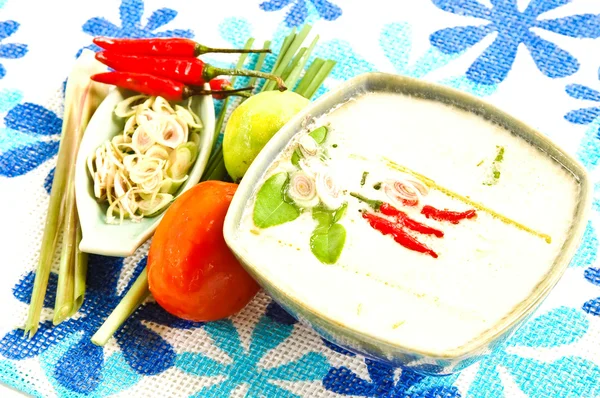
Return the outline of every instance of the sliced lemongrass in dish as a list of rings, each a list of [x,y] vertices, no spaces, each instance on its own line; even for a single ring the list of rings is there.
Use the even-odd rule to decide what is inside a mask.
[[[313,177],[309,175],[305,172],[300,170],[291,175],[287,191],[287,195],[301,208],[311,208],[319,204],[319,197],[317,194],[316,183]]]
[[[151,194],[151,200],[155,200],[158,193],[173,194],[184,182],[198,155],[198,145],[201,136],[194,132],[194,142],[185,142],[190,136],[190,129],[196,129],[201,125],[196,114],[176,103],[174,107],[162,97],[133,96],[118,103],[115,108],[115,114],[128,118],[122,134],[115,135],[111,140],[104,143],[88,158],[87,164],[89,174],[93,180],[95,198],[101,202],[107,202],[106,223],[112,223],[121,222],[126,218],[138,222],[151,214],[156,215],[164,206],[147,210],[140,210],[139,202],[143,201],[148,208],[147,198],[142,198],[140,194]]]
[[[130,108],[135,108],[135,114],[122,118],[115,118],[115,109],[128,98],[137,95],[115,88],[94,115],[83,140],[77,162],[77,205],[80,211],[83,234],[80,247],[83,252],[119,256],[129,256],[146,240],[150,237],[162,217],[162,213],[177,196],[198,182],[205,168],[214,140],[214,110],[212,96],[195,96],[191,102],[191,112],[187,107],[190,102],[171,103],[167,105],[154,97],[141,98],[131,102]],[[166,126],[165,118],[177,119],[170,127],[187,140],[172,148],[156,140],[151,131],[148,135],[155,141],[150,145],[145,145],[145,140],[134,140],[133,136],[141,121],[148,124],[145,131],[162,124]],[[167,172],[171,155],[181,145],[186,156],[177,154],[177,165],[172,168],[178,175],[169,176]],[[193,120],[194,126],[187,124],[187,134],[182,124]],[[173,134],[163,135],[163,139],[171,139]],[[169,116],[170,108],[174,112]]]

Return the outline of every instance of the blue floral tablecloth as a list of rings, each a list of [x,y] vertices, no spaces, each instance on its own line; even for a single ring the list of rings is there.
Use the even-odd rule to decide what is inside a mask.
[[[600,265],[597,258],[600,199],[600,78],[600,0],[409,0],[405,1],[309,0],[230,0],[226,2],[143,0],[66,1],[0,0],[0,206],[3,216],[0,225],[0,381],[32,396],[209,397],[327,397],[350,396],[375,397],[600,397]],[[207,324],[187,322],[170,316],[149,300],[103,349],[92,344],[89,339],[114,307],[145,264],[146,243],[132,258],[89,257],[88,292],[83,308],[73,319],[51,328],[51,310],[55,297],[47,295],[41,330],[29,341],[18,328],[24,323],[33,280],[61,126],[64,82],[79,51],[91,45],[92,36],[145,37],[185,36],[212,46],[242,46],[248,36],[256,37],[259,43],[275,36],[274,49],[291,28],[309,22],[322,38],[314,55],[339,61],[321,93],[349,78],[367,71],[380,70],[431,80],[481,96],[544,132],[583,162],[591,172],[595,190],[593,210],[581,248],[561,282],[529,322],[492,355],[459,374],[443,378],[425,377],[358,357],[320,339],[313,331],[299,324],[262,293],[244,310],[230,319]],[[230,57],[205,57],[213,63],[227,67],[234,59]],[[50,291],[54,290],[57,275],[51,274]]]

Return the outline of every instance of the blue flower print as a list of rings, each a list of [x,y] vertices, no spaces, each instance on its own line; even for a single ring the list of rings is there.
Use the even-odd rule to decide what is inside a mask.
[[[7,43],[9,44],[0,43],[0,58],[11,59],[22,58],[27,53],[28,49],[26,44],[21,44]],[[20,25],[17,21],[7,20],[9,21],[0,22],[0,42],[12,35],[17,31]],[[0,80],[6,75],[6,70],[4,66],[0,63]]]
[[[28,173],[55,155],[58,149],[62,125],[62,120],[53,112],[37,104],[27,102],[15,106],[7,112],[4,118],[5,127],[0,129],[0,176],[15,177]]]
[[[461,26],[443,29],[433,33],[430,38],[431,43],[443,52],[448,54],[461,52],[477,44],[487,36],[496,33],[497,35],[494,41],[476,60],[470,67],[466,74],[469,79],[479,84],[496,84],[502,82],[510,71],[516,57],[519,45],[523,43],[530,53],[538,69],[550,78],[559,78],[571,75],[579,69],[579,64],[575,57],[553,43],[542,38],[532,31],[532,28],[541,29],[569,37],[584,38],[600,38],[600,16],[591,14],[574,15],[555,19],[538,19],[541,14],[553,10],[570,2],[570,0],[531,0],[523,12],[518,10],[517,0],[492,0],[492,8],[488,8],[476,0],[432,0],[435,5],[444,11],[458,15],[488,20],[487,24],[472,26]]]
[[[587,107],[577,109],[569,112],[563,117],[571,123],[586,125],[591,123],[600,116],[600,92],[596,90],[586,86],[578,84],[570,84],[566,86],[566,93],[571,97],[578,100],[584,100],[598,103],[599,105]]]
[[[64,348],[59,357],[54,359],[55,366],[51,367],[49,376],[62,387],[78,393],[90,393],[97,389],[101,382],[104,359],[103,349],[91,343],[91,337],[122,298],[117,292],[117,286],[124,264],[123,259],[90,255],[86,296],[78,317],[72,318],[56,326],[49,321],[43,322],[35,336],[31,340],[24,336],[22,330],[14,330],[5,335],[0,341],[0,354],[11,360],[21,360],[44,354],[58,343],[79,334],[72,344]],[[174,365],[176,355],[172,346],[159,335],[144,325],[143,321],[175,328],[188,329],[200,327],[200,323],[187,322],[169,315],[156,304],[150,303],[140,308],[115,334],[115,338],[120,348],[124,361],[136,372],[143,375],[153,375],[161,373]],[[29,303],[35,274],[29,273],[14,287],[14,295],[20,302]],[[50,278],[48,292],[44,304],[44,308],[53,308],[55,297],[57,275],[53,273]],[[145,259],[138,263],[135,272],[131,279],[130,286],[145,266]]]
[[[600,268],[591,267],[596,264],[599,245],[598,236],[597,238],[596,232],[591,222],[588,222],[582,241],[582,244],[571,263],[571,267],[585,267],[590,266],[584,272],[584,278],[591,283],[600,287]],[[583,304],[582,310],[592,315],[600,316],[600,296],[589,300]]]
[[[588,126],[578,149],[577,155],[584,165],[590,169],[596,167],[600,159],[600,91],[594,89],[590,87],[579,84],[570,84],[566,86],[566,92],[571,98],[591,102],[590,106],[579,108],[565,114],[564,118],[571,123]]]
[[[187,352],[180,355],[177,360],[177,367],[185,372],[201,377],[212,377],[221,376],[224,380],[202,389],[191,397],[198,397],[203,396],[226,397],[230,396],[231,392],[243,384],[247,384],[248,390],[245,397],[249,398],[270,397],[290,398],[299,396],[273,383],[279,381],[298,382],[319,381],[328,371],[329,365],[324,355],[316,352],[309,352],[298,359],[275,367],[265,368],[259,365],[259,361],[270,351],[285,341],[292,333],[294,326],[279,323],[266,316],[262,316],[252,333],[250,345],[247,352],[243,347],[237,330],[230,320],[207,323],[204,328],[216,346],[226,353],[231,360],[224,364],[200,353]]]
[[[586,302],[583,306],[583,310],[592,315],[600,316],[600,297],[597,297]],[[589,268],[585,270],[584,275],[585,279],[595,285],[600,286],[600,268]]]
[[[589,322],[585,315],[576,309],[565,307],[559,307],[528,322],[521,328],[499,349],[479,363],[476,376],[468,391],[467,396],[475,398],[504,395],[504,388],[500,379],[499,368],[505,369],[520,389],[530,398],[577,396],[597,396],[600,392],[600,368],[589,360],[574,356],[564,357],[552,362],[541,361],[527,356],[518,356],[519,348],[546,350],[571,344],[580,340],[586,333],[589,327]]]
[[[144,2],[141,0],[122,0],[119,10],[121,26],[116,25],[102,17],[95,17],[88,20],[82,27],[84,32],[92,36],[102,36],[132,38],[143,37],[179,37],[190,38],[194,36],[193,31],[186,29],[178,29],[159,31],[156,30],[172,21],[179,14],[175,10],[168,8],[162,8],[157,10],[152,13],[146,22],[145,26],[142,26],[142,16],[144,12]],[[93,45],[86,47],[95,51],[99,50],[98,46]]]
[[[400,378],[396,380],[395,375],[398,369],[369,359],[364,359],[370,377],[370,381],[362,379],[347,367],[331,368],[324,377],[323,384],[327,390],[340,394],[367,397],[429,397],[452,398],[460,397],[458,389],[451,385],[457,376],[439,377],[426,377],[405,369],[400,373]],[[272,320],[282,325],[293,325],[299,322],[274,301],[267,306],[266,315]],[[335,352],[354,358],[355,354],[323,339],[324,345]]]
[[[332,368],[324,378],[323,383],[326,389],[335,393],[354,396],[390,398],[395,397],[423,398],[428,397],[453,398],[461,397],[457,387],[450,385],[456,380],[457,375],[441,377],[427,377],[408,370],[401,370],[399,378],[394,377],[398,369],[369,359],[364,359],[370,380],[364,380],[347,367]],[[345,351],[347,355],[354,355]],[[334,350],[339,352],[339,348]]]
[[[385,25],[382,30],[380,36],[379,44],[385,55],[394,68],[396,73],[406,76],[417,78],[422,78],[430,73],[443,67],[461,55],[463,53],[453,53],[447,54],[432,46],[413,63],[408,63],[411,56],[413,44],[412,30],[410,25],[405,22],[396,22]],[[498,85],[485,85],[476,83],[463,76],[442,79],[439,83],[482,97],[490,95],[496,91]]]
[[[42,369],[47,376],[58,397],[82,398],[91,397],[104,397],[113,395],[126,390],[130,388],[139,382],[143,376],[137,373],[125,360],[122,353],[118,352],[111,355],[104,361],[103,365],[98,377],[101,382],[92,394],[75,392],[72,387],[66,387],[59,382],[54,375],[54,371],[62,359],[72,346],[76,345],[82,337],[82,333],[75,333],[66,337],[50,348],[39,355],[40,364]],[[68,381],[70,383],[78,383],[78,377]],[[65,383],[65,379],[60,381]]]
[[[309,12],[307,2],[307,0],[269,0],[260,4],[260,8],[265,11],[278,11],[290,5],[292,5],[287,14],[285,20],[286,25],[289,27],[298,26],[304,24],[307,18]],[[308,0],[309,4],[315,8],[321,18],[330,21],[336,20],[338,18],[342,15],[342,9],[338,6],[326,0]]]

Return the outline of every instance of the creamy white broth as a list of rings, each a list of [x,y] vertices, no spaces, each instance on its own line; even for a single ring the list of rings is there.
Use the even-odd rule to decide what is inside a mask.
[[[420,212],[421,207],[400,207],[413,219],[443,231],[443,239],[411,232],[409,233],[440,255],[436,258],[404,248],[391,237],[372,228],[359,211],[369,208],[353,197],[347,196],[348,210],[340,222],[346,229],[346,242],[339,259],[331,265],[321,263],[310,250],[310,236],[316,224],[308,210],[293,221],[263,229],[255,227],[252,216],[254,202],[249,203],[243,215],[238,236],[249,260],[280,287],[316,310],[345,325],[412,349],[440,354],[464,345],[495,325],[531,293],[551,267],[566,237],[574,215],[579,187],[574,177],[560,165],[536,148],[502,128],[477,116],[440,103],[399,95],[377,93],[360,96],[316,121],[314,126],[329,125],[329,131],[325,145],[329,154],[328,166],[344,192],[358,192],[371,199],[390,201],[383,189],[373,189],[375,183],[399,174],[382,159],[388,158],[433,180],[438,184],[484,205],[534,230],[552,236],[552,243],[479,210],[476,218],[462,221],[457,225],[425,218]],[[463,211],[474,207],[432,188],[421,202],[439,208]],[[290,157],[295,144],[294,140],[288,149],[273,163],[263,181],[273,174],[290,169]],[[495,185],[488,186],[490,165],[497,153],[497,146],[504,147],[504,158],[498,165],[500,176]],[[365,185],[360,186],[363,171],[369,171]]]

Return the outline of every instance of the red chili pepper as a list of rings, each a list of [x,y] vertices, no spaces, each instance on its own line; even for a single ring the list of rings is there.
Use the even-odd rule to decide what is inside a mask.
[[[382,214],[394,217],[396,218],[397,222],[403,225],[412,230],[420,233],[429,235],[433,235],[441,239],[444,235],[443,231],[434,228],[421,223],[417,221],[410,218],[407,213],[404,212],[397,209],[393,206],[387,203],[381,203],[379,210]]]
[[[461,220],[474,218],[477,215],[475,210],[470,210],[462,212],[458,212],[446,210],[440,210],[428,205],[427,205],[422,208],[421,213],[427,218],[432,218],[439,221],[447,221],[453,224],[458,224]]]
[[[209,83],[211,90],[226,90],[231,89],[233,88],[232,84],[228,79],[222,78],[213,78]]]
[[[249,70],[241,69],[228,69],[218,68],[208,64],[197,58],[160,57],[129,55],[120,54],[103,51],[96,54],[96,59],[109,67],[121,72],[144,73],[178,81],[193,86],[202,86],[214,78],[221,75],[236,75],[258,77],[276,81],[281,91],[286,90],[285,84],[281,78],[272,74]]]
[[[226,92],[234,89],[233,85],[228,79],[220,78],[213,78],[209,83],[211,90],[215,91],[212,97],[218,100],[222,100],[227,96],[217,93],[220,91]],[[246,97],[250,97],[252,93],[243,92],[236,95],[238,95]]]
[[[187,86],[184,84],[173,80],[160,78],[152,75],[147,74],[120,72],[107,72],[98,74],[92,76],[91,79],[97,82],[113,85],[148,95],[156,96],[160,96],[170,101],[180,101],[194,95],[232,95],[244,91],[253,89],[253,87],[248,87],[239,89],[215,92],[211,90],[204,90],[199,88]]]
[[[363,212],[363,218],[365,218],[373,228],[385,235],[389,234],[393,236],[395,241],[407,249],[431,255],[434,258],[438,258],[438,255],[432,250],[409,234],[401,227],[393,223],[386,219],[367,212]]]
[[[211,48],[198,43],[190,39],[182,38],[119,38],[97,37],[93,39],[93,43],[106,50],[117,53],[137,55],[169,56],[178,57],[195,57],[207,53],[270,53],[271,49],[233,49]]]

